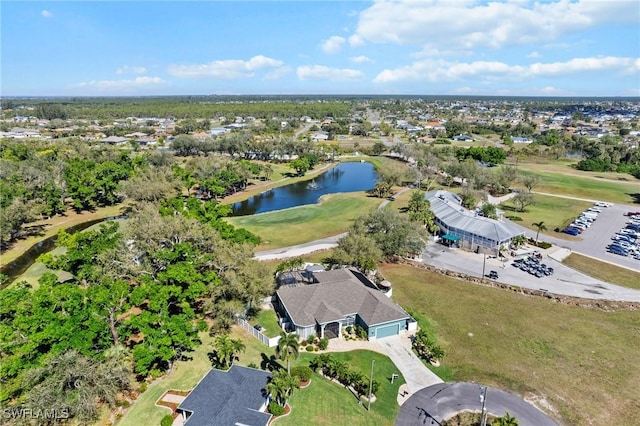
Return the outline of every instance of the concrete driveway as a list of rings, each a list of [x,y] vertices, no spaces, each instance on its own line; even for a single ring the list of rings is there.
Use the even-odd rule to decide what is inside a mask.
[[[401,335],[391,336],[376,340],[376,343],[380,345],[402,374],[409,388],[410,393],[414,393],[423,388],[439,383],[444,382],[437,375],[427,368],[421,360],[415,355],[411,349],[410,333],[402,333]]]

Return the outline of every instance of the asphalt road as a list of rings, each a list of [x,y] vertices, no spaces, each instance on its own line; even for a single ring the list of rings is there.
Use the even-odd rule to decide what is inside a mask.
[[[482,405],[480,397],[482,390],[480,385],[472,383],[459,382],[436,384],[414,393],[402,406],[396,419],[395,426],[432,425],[440,425],[442,421],[461,411],[482,411]],[[520,426],[557,426],[557,423],[537,408],[518,397],[509,393],[493,388],[487,388],[485,403],[485,408],[487,412],[500,417],[504,415],[507,411],[518,420]]]
[[[554,268],[555,274],[539,278],[512,266],[513,261],[503,262],[495,258],[458,249],[451,249],[438,243],[431,242],[422,254],[422,262],[438,268],[461,272],[473,276],[482,277],[483,271],[487,274],[492,270],[497,271],[499,277],[496,281],[503,283],[536,290],[545,290],[554,294],[594,299],[640,302],[640,290],[636,290],[611,284],[594,278],[573,269],[551,258],[542,251],[544,257],[541,262]]]

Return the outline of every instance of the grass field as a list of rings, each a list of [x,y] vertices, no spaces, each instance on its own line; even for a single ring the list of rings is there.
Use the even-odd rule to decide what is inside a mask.
[[[266,308],[248,322],[252,325],[261,325],[263,328],[262,333],[268,337],[275,337],[279,335],[282,329],[278,323],[278,319],[276,314],[274,310],[266,310]]]
[[[522,166],[522,174],[533,174],[539,176],[540,180],[540,184],[534,187],[534,191],[565,195],[594,200],[606,201],[616,203],[629,204],[640,203],[640,181],[630,182],[621,182],[604,179],[599,179],[589,176],[542,171],[535,167],[536,171],[530,170],[525,170],[526,166]],[[519,187],[516,183],[515,187]]]
[[[563,261],[564,264],[589,275],[608,282],[635,289],[640,289],[640,273],[632,271],[628,269],[618,267],[609,263],[601,261],[575,253],[573,253]]]
[[[387,264],[380,267],[381,272],[394,285],[393,299],[407,309],[424,314],[432,325],[445,352],[443,365],[449,368],[456,380],[485,383],[527,397],[545,398],[553,408],[555,417],[565,424],[588,425],[640,425],[640,369],[637,362],[640,351],[637,344],[640,319],[640,313],[628,311],[606,312],[598,310],[558,304],[543,298],[529,297],[506,291],[471,284],[408,266]]]
[[[516,212],[512,201],[510,200],[498,206],[505,211],[505,216],[514,215],[523,218],[517,223],[536,231],[537,229],[533,224],[544,220],[547,231],[541,232],[540,235],[547,234],[552,235],[557,238],[563,238],[570,239],[571,237],[565,234],[554,232],[554,228],[562,228],[576,218],[583,211],[587,208],[592,206],[592,203],[564,198],[534,194],[534,204],[526,207],[525,212]]]
[[[262,241],[257,250],[290,246],[338,234],[347,230],[356,218],[366,214],[380,204],[380,199],[369,197],[363,192],[335,194],[323,196],[319,204],[315,205],[303,206],[272,212],[249,216],[226,218],[226,220],[235,226],[245,228],[261,237]]]

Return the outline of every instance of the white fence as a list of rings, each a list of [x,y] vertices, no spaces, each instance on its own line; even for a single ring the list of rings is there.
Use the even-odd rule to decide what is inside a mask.
[[[277,346],[279,339],[280,341],[280,336],[278,336],[271,338],[268,337],[256,329],[252,326],[245,320],[241,318],[236,318],[236,323],[243,327],[246,330],[254,337],[261,341],[261,342],[269,347],[273,347]]]

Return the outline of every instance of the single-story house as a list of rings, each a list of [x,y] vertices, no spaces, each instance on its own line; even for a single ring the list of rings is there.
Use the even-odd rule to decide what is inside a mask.
[[[115,136],[110,136],[108,137],[103,139],[100,141],[104,144],[117,145],[124,145],[124,144],[128,143],[129,139],[125,137]]]
[[[283,319],[285,328],[292,330],[304,339],[314,335],[324,338],[342,337],[342,327],[359,325],[366,330],[370,340],[399,334],[403,330],[412,329],[415,324],[413,318],[358,271],[350,269],[337,269],[329,271],[305,271],[305,280],[294,284],[281,286],[277,291],[275,305]]]
[[[230,369],[226,371],[212,369],[205,375],[176,410],[182,419],[185,426],[233,426],[238,425],[267,426],[272,416],[266,412],[269,400],[266,390],[266,386],[271,377],[271,372],[236,365],[232,365]]]
[[[529,144],[533,142],[532,138],[524,137],[511,136],[511,141],[515,143],[520,143]]]
[[[474,139],[468,135],[460,134],[453,137],[452,138],[453,140],[458,141],[463,141],[467,142],[474,141]]]
[[[441,238],[460,247],[476,251],[498,255],[501,248],[508,248],[514,236],[525,234],[523,230],[510,222],[486,218],[464,208],[460,197],[453,193],[441,190],[426,192],[425,197],[430,203],[430,208],[434,214],[436,223],[440,228]]]

